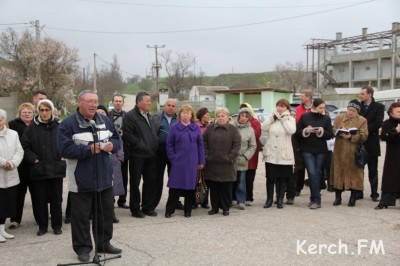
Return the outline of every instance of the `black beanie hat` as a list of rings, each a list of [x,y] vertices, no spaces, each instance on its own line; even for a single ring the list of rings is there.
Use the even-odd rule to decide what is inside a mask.
[[[348,103],[347,109],[348,107],[352,107],[355,108],[358,112],[359,114],[361,110],[361,104],[358,100],[354,99],[352,100]]]
[[[108,111],[106,107],[102,105],[98,105],[97,109],[101,109],[102,110],[107,114],[108,114]]]

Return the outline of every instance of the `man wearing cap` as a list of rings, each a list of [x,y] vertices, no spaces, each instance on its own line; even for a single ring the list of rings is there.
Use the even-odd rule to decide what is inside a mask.
[[[374,97],[373,99],[374,89],[371,87],[362,87],[359,96],[361,103],[361,110],[360,115],[366,118],[368,123],[368,131],[369,133],[368,138],[365,144],[368,154],[368,175],[371,188],[371,192],[370,197],[375,202],[379,202],[379,193],[377,192],[378,186],[378,157],[381,155],[380,146],[379,129],[383,123],[384,113],[385,108],[383,104],[375,102]],[[363,198],[363,193],[360,194],[360,199]]]

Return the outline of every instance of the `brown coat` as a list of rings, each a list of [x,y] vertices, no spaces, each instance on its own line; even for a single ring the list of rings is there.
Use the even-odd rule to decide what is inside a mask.
[[[361,138],[362,142],[366,142],[368,135],[367,120],[360,116],[353,118],[348,118],[346,113],[337,116],[333,128],[333,132],[335,133],[337,129],[344,127],[345,128],[356,128],[360,130],[354,135],[353,135],[350,140],[337,136],[336,138],[332,160],[331,180],[333,183],[335,189],[344,190],[354,189],[355,190],[363,190],[364,176],[364,169],[357,167],[355,163],[355,152],[358,140]]]
[[[236,161],[241,145],[241,137],[237,128],[231,124],[221,125],[214,123],[207,127],[203,135],[204,149],[205,147],[206,163],[204,173],[205,179],[217,182],[233,182],[237,180],[236,165]]]

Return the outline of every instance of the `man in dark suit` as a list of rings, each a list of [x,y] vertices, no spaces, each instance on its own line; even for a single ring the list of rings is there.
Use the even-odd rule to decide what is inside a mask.
[[[378,157],[381,155],[380,146],[379,129],[383,123],[385,105],[375,102],[373,95],[375,90],[371,87],[362,87],[360,93],[359,97],[362,104],[361,115],[367,119],[368,125],[368,137],[365,146],[368,152],[368,172],[369,180],[371,188],[371,196],[372,200],[376,202],[379,201],[379,195],[377,191],[378,187]],[[363,193],[358,197],[363,199]]]

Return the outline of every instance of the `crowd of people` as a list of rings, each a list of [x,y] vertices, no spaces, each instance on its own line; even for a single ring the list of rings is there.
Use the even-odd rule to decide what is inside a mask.
[[[363,87],[360,91],[360,100],[351,100],[348,104],[346,113],[338,115],[333,124],[326,110],[324,99],[314,98],[311,91],[302,91],[300,105],[293,109],[286,99],[279,99],[270,117],[261,125],[249,103],[242,103],[235,112],[239,115],[232,120],[228,108],[216,108],[215,120],[211,122],[209,109],[203,107],[196,111],[189,105],[183,105],[177,113],[177,101],[171,98],[166,101],[161,112],[150,114],[151,99],[149,93],[143,92],[136,94],[136,106],[128,112],[123,111],[124,97],[117,93],[113,98],[114,109],[110,112],[99,103],[97,92],[86,90],[77,95],[77,112],[60,121],[53,103],[44,92],[36,92],[33,97],[33,103],[24,103],[19,106],[17,119],[10,119],[7,128],[7,113],[0,108],[0,243],[15,237],[6,231],[6,219],[10,218],[9,230],[16,230],[22,222],[25,197],[28,188],[31,196],[34,218],[38,226],[37,236],[47,234],[49,217],[55,235],[62,234],[62,207],[63,177],[68,179],[68,197],[64,223],[71,223],[73,249],[82,263],[90,260],[89,254],[95,247],[98,252],[118,254],[123,251],[112,245],[113,223],[119,223],[114,210],[115,200],[118,207],[129,210],[133,217],[157,216],[156,210],[160,203],[164,187],[164,175],[166,168],[168,193],[164,216],[169,219],[175,215],[175,210],[182,210],[186,218],[192,217],[192,209],[200,207],[207,209],[209,215],[219,214],[220,209],[226,217],[233,206],[243,211],[254,202],[253,186],[259,159],[261,131],[266,132],[267,140],[262,149],[262,154],[266,172],[266,200],[263,208],[271,208],[275,202],[278,209],[283,209],[285,193],[287,198],[286,205],[292,205],[302,191],[307,175],[310,192],[309,208],[315,210],[322,207],[321,190],[328,184],[328,190],[335,192],[333,206],[341,205],[343,191],[350,191],[348,206],[353,208],[358,200],[364,198],[364,169],[355,164],[357,146],[363,143],[368,152],[368,175],[371,188],[371,200],[379,204],[374,208],[378,210],[394,205],[400,194],[400,183],[395,173],[399,170],[400,146],[400,103],[393,103],[388,110],[389,119],[383,122],[384,106],[374,101],[372,87]],[[382,178],[382,194],[378,195],[378,157],[380,153],[380,139],[386,142],[387,146]],[[196,194],[196,188],[200,177],[204,178],[207,187],[201,199]],[[93,224],[94,248],[90,235],[91,219]],[[183,205],[179,198],[184,197]]]

